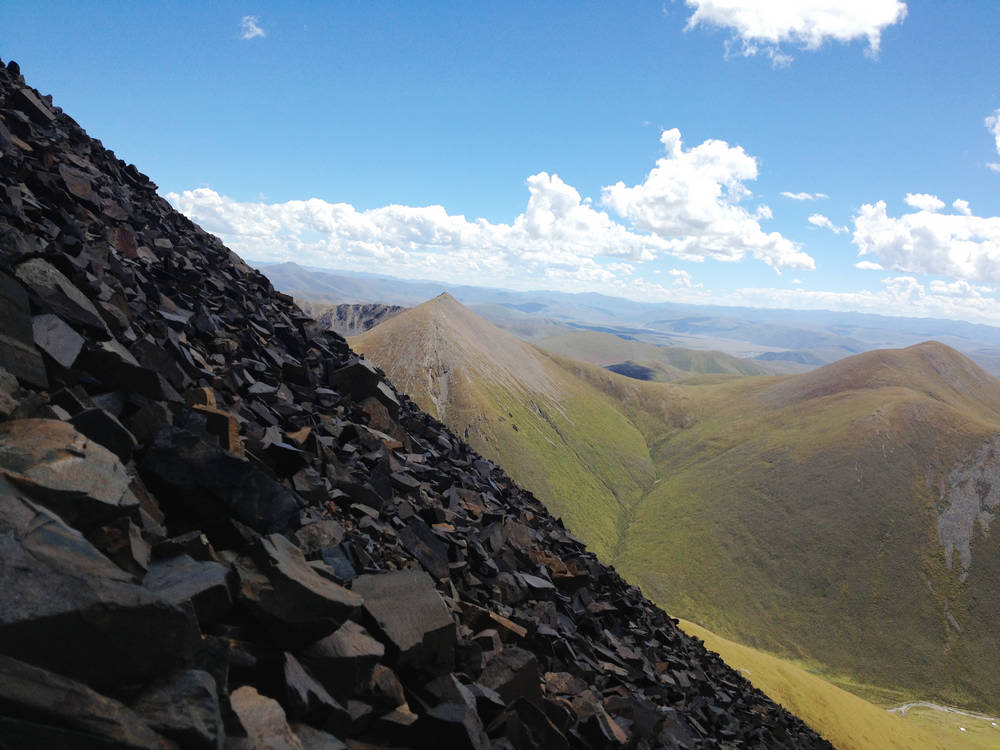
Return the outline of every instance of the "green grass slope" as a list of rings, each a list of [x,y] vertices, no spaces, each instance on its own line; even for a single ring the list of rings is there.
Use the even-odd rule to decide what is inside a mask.
[[[626,530],[619,567],[675,615],[686,616],[740,642],[817,663],[866,683],[901,689],[907,694],[989,709],[1000,705],[1000,673],[992,656],[1000,640],[1000,606],[994,592],[1000,577],[998,537],[986,533],[989,513],[969,521],[971,565],[966,572],[956,553],[949,569],[939,533],[939,517],[958,495],[984,508],[990,501],[997,462],[989,447],[1000,433],[1000,383],[963,356],[939,344],[928,343],[904,350],[868,352],[807,374],[779,379],[749,378],[704,388],[689,426],[665,436],[651,450],[661,478],[635,509],[634,521]]]

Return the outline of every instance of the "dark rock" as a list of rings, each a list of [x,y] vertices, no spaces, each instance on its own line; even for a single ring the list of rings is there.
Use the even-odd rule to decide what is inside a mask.
[[[195,669],[177,670],[155,681],[146,687],[132,704],[133,710],[145,720],[150,727],[184,747],[196,750],[219,750],[224,746],[225,735],[217,692],[216,682],[208,672]]]
[[[342,700],[367,683],[376,664],[384,657],[385,647],[369,635],[361,625],[349,620],[334,632],[309,646],[301,652],[302,659],[317,676],[329,692]]]
[[[0,746],[7,748],[114,748],[142,750],[151,748],[165,750],[176,747],[155,731],[138,715],[122,703],[107,697],[74,680],[6,656],[0,656]]]
[[[211,446],[190,432],[167,426],[157,433],[140,466],[144,476],[156,493],[175,498],[196,514],[208,516],[220,509],[227,510],[242,522],[261,532],[290,530],[298,526],[299,511],[305,504],[297,495],[279,483],[258,467],[216,446]]]
[[[348,750],[348,746],[332,734],[315,728],[306,724],[293,722],[289,725],[301,744],[303,750]]]
[[[28,499],[22,492],[0,478],[0,651],[98,687],[144,680],[168,670],[189,658],[198,640],[198,631],[191,608],[174,606],[131,582],[131,576],[106,559],[80,534]]]
[[[309,674],[292,654],[285,652],[280,658],[280,674],[277,681],[277,689],[280,700],[290,718],[303,720],[315,725],[338,731],[345,731],[350,727],[351,719],[346,708],[333,698],[321,684]]]
[[[454,661],[454,649],[456,641],[455,625],[444,603],[427,574],[422,571],[405,570],[392,573],[361,576],[354,581],[353,591],[364,598],[364,611],[376,632],[386,645],[388,658],[402,670],[435,675],[451,671]]]
[[[277,641],[293,649],[309,644],[333,632],[361,606],[363,598],[319,575],[306,563],[300,551],[281,535],[272,535],[258,543],[255,556],[259,563],[243,557],[234,565],[240,579],[239,596],[244,605],[270,632]]]
[[[416,725],[416,730],[425,747],[445,747],[460,750],[485,750],[491,747],[491,743],[486,734],[476,709],[464,703],[448,702],[437,705],[421,716]]]
[[[32,320],[33,338],[36,346],[43,351],[64,368],[72,367],[84,345],[85,339],[59,317],[53,314],[36,315]]]
[[[164,559],[153,560],[142,583],[144,587],[154,592],[163,600],[176,604],[191,601],[199,621],[203,625],[218,621],[228,614],[232,606],[232,595],[230,589],[231,572],[224,565],[210,561],[199,562],[185,553]]]
[[[117,455],[122,461],[127,463],[131,458],[132,451],[137,447],[138,443],[135,437],[112,415],[103,409],[94,408],[82,411],[74,415],[70,421],[73,426],[80,432]]]
[[[151,546],[144,538],[139,527],[127,518],[120,518],[89,532],[88,539],[106,556],[124,570],[132,574],[137,582],[144,576],[149,567],[151,556]],[[174,602],[180,604],[184,602]]]
[[[518,647],[509,647],[492,657],[477,680],[483,685],[496,691],[506,703],[510,704],[518,698],[522,698],[536,705],[540,705],[542,699],[537,661],[533,653]]]
[[[0,273],[0,361],[7,370],[28,385],[44,388],[48,388],[48,381],[43,359],[35,347],[33,330],[27,294],[19,283],[5,274]]]
[[[248,741],[247,747],[251,750],[262,748],[269,750],[301,750],[302,746],[295,734],[289,726],[285,712],[277,701],[262,695],[252,686],[245,685],[230,693],[230,704]]]
[[[72,425],[55,420],[23,419],[0,423],[0,468],[22,475],[39,487],[32,495],[67,522],[84,530],[124,515],[135,517],[140,503],[131,490],[131,481],[122,463],[114,454],[76,430]]]

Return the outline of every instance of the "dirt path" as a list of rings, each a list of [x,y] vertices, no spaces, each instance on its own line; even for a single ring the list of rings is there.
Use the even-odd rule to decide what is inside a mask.
[[[905,716],[908,711],[913,708],[925,708],[960,715],[979,720],[992,722],[995,727],[1000,722],[1000,718],[986,716],[986,715],[941,705],[929,702],[911,702],[887,710],[891,713],[895,713],[901,716]]]

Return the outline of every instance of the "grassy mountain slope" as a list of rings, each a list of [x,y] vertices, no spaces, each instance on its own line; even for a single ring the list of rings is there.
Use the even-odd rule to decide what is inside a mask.
[[[803,375],[774,380],[749,378],[704,389],[692,426],[667,436],[651,449],[662,480],[642,499],[626,532],[620,568],[676,614],[690,617],[741,642],[819,663],[868,683],[894,686],[943,700],[986,707],[1000,703],[1000,673],[985,655],[997,648],[1000,608],[990,590],[1000,578],[996,536],[985,535],[983,525],[969,521],[971,565],[963,577],[961,560],[953,552],[949,571],[939,532],[941,514],[967,495],[971,483],[988,503],[997,462],[981,452],[1000,432],[1000,383],[955,351],[931,342],[904,350],[870,352]]]
[[[769,363],[738,358],[718,351],[706,351],[656,345],[635,340],[629,340],[613,334],[594,331],[575,331],[548,337],[536,342],[539,347],[556,354],[603,367],[631,361],[655,372],[653,380],[668,381],[686,378],[693,373],[747,375],[775,374],[775,370]]]
[[[671,612],[699,622],[721,635],[852,678],[853,684],[894,690],[900,696],[989,709],[1000,705],[1000,673],[992,656],[1000,642],[1000,601],[994,589],[1000,578],[1000,535],[986,533],[1000,504],[1000,383],[957,352],[933,342],[901,350],[867,352],[805,374],[784,377],[701,375],[670,383],[642,382],[542,351],[494,328],[446,295],[385,322],[351,342],[383,368],[394,382],[502,465],[566,519],[570,527]]]
[[[504,459],[504,466],[513,477],[547,501],[554,513],[562,515],[571,529],[587,529],[588,541],[600,555],[610,556],[619,541],[623,515],[653,483],[653,468],[644,437],[622,412],[613,397],[568,372],[558,359],[496,328],[446,294],[400,314],[351,340],[351,346],[384,368],[396,386],[469,440],[485,456]]]

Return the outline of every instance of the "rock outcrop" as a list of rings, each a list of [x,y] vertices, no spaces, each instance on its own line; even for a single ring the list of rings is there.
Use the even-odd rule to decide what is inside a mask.
[[[824,747],[827,743],[760,693],[592,554],[532,497],[357,359],[340,336],[324,330],[211,235],[171,209],[144,174],[120,161],[24,80],[13,62],[0,76],[0,747],[370,748]]]

